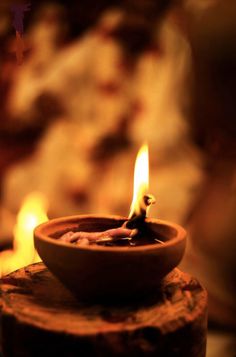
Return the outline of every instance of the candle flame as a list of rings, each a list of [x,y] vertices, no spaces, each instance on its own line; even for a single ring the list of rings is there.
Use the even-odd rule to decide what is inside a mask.
[[[154,198],[150,195],[148,195],[149,183],[149,160],[148,145],[144,144],[140,149],[137,155],[134,172],[134,178],[133,197],[130,210],[129,219],[135,216],[146,214],[147,207],[152,203],[154,203]]]

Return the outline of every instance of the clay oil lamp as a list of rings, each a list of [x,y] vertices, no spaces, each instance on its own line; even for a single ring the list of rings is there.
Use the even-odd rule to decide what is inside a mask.
[[[65,217],[51,220],[38,226],[34,232],[35,246],[44,263],[52,273],[82,301],[104,302],[123,301],[140,298],[156,291],[161,283],[163,277],[178,265],[183,255],[186,241],[186,233],[184,229],[176,224],[153,218],[147,218],[147,212],[156,199],[148,193],[148,149],[145,144],[140,150],[135,165],[133,200],[129,217],[90,215],[81,215]]]

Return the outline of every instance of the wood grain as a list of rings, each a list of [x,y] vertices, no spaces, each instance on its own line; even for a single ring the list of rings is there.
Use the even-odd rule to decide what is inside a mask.
[[[157,296],[153,296],[147,301],[137,302],[128,306],[116,306],[88,305],[79,303],[74,297],[46,268],[42,263],[37,263],[10,274],[2,279],[1,290],[1,337],[4,356],[64,356],[68,357],[113,356],[196,357],[204,357],[206,340],[206,313],[207,299],[206,292],[195,279],[177,269],[173,270],[164,280]]]

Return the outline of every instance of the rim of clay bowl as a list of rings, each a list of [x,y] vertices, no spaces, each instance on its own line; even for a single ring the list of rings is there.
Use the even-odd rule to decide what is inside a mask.
[[[132,254],[139,251],[148,250],[164,250],[168,248],[186,240],[186,230],[181,226],[175,223],[164,220],[153,218],[146,218],[146,222],[148,223],[161,225],[176,230],[176,236],[167,241],[162,244],[158,244],[154,243],[133,247],[113,247],[101,246],[94,244],[95,245],[82,246],[74,245],[68,242],[59,241],[59,240],[44,233],[48,226],[52,226],[58,224],[62,224],[67,222],[79,224],[78,219],[98,219],[117,220],[117,221],[122,220],[126,221],[127,217],[120,216],[116,215],[106,215],[86,214],[78,215],[66,216],[49,220],[37,226],[34,230],[34,239],[40,239],[49,243],[73,249],[83,250],[100,251],[104,251],[116,253],[127,251]],[[55,229],[54,234],[61,231]]]

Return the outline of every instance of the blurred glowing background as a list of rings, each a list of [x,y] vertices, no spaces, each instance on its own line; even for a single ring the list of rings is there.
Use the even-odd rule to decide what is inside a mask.
[[[150,215],[180,223],[188,229],[189,241],[185,258],[182,264],[183,268],[197,276],[209,290],[209,316],[211,331],[209,338],[208,357],[234,357],[236,353],[235,341],[236,313],[235,299],[236,289],[236,171],[235,167],[236,147],[235,103],[236,99],[236,3],[232,0],[155,0],[107,0],[79,2],[71,1],[31,1],[31,10],[25,13],[22,39],[23,62],[19,65],[16,55],[18,43],[12,21],[11,5],[27,2],[6,0],[0,2],[0,193],[0,249],[10,247],[17,214],[26,195],[37,190],[47,198],[49,218],[71,214],[96,213],[128,215],[132,194],[133,167],[137,150],[145,139],[149,143],[150,159],[150,191],[156,196],[157,204],[151,210]]]

